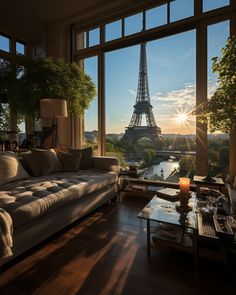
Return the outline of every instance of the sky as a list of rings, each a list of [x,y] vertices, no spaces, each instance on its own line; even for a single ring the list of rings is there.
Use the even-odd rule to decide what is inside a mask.
[[[165,38],[153,41],[147,43],[147,55],[149,87],[150,97],[154,115],[157,124],[162,130],[163,134],[191,134],[195,133],[195,117],[189,115],[196,103],[196,30],[191,30],[186,32]],[[106,89],[106,133],[122,133],[128,125],[134,109],[138,83],[138,77],[140,46],[138,45],[106,53],[105,60],[106,81],[105,85]],[[217,80],[216,75],[211,72],[211,61],[212,57],[220,55],[222,48],[225,44],[229,35],[229,21],[223,22],[208,26],[208,92],[209,98],[217,86]],[[191,15],[193,13],[191,0],[177,0],[173,9],[171,16],[172,21]],[[85,130],[91,131],[97,129],[97,97],[85,114]],[[163,15],[165,7],[158,11],[151,10],[146,14],[150,16],[146,24],[150,27],[159,25],[155,16],[159,15],[158,21],[160,25],[166,21]],[[137,31],[141,30],[141,21],[140,14],[126,20],[127,29],[125,34],[131,34]],[[97,86],[97,57],[93,57],[85,60],[85,69],[87,73],[91,75]],[[108,26],[107,32],[106,36],[107,40],[118,37],[120,33],[120,26],[119,21]],[[228,3],[226,0],[204,0],[204,12]],[[179,113],[188,113],[187,119],[183,121],[179,120]],[[186,9],[183,11],[180,4],[184,4]]]

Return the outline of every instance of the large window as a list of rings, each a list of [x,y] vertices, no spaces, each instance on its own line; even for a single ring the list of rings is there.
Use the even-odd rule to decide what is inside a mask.
[[[201,73],[204,69],[204,61],[206,57],[204,51],[196,57],[196,54],[205,48],[204,28],[209,21],[207,42],[208,50],[208,99],[216,86],[216,77],[211,71],[211,57],[219,55],[220,49],[224,46],[229,33],[229,21],[218,22],[232,18],[230,0],[202,0],[203,8],[197,0],[177,0],[158,3],[149,7],[147,6],[130,13],[114,16],[114,21],[110,20],[100,25],[100,32],[103,37],[97,47],[82,51],[81,54],[90,56],[99,52],[105,55],[105,63],[101,62],[101,73],[105,72],[105,81],[101,80],[101,114],[106,120],[106,145],[105,150],[107,155],[117,154],[120,158],[122,165],[126,166],[132,163],[138,164],[143,170],[143,177],[173,180],[171,171],[175,170],[173,175],[193,175],[195,171],[196,137],[205,130],[196,130],[196,118],[192,115],[196,102],[196,85],[198,90],[197,102],[205,98],[200,95],[205,89],[204,77]],[[153,116],[144,112],[139,116],[141,104],[137,104],[137,98],[141,88],[137,86],[140,84],[139,76],[140,48],[146,41],[146,51],[148,75],[148,91],[145,87],[146,94],[149,90],[150,109]],[[128,129],[135,126],[143,130],[148,121],[154,123],[158,136],[158,142],[153,143],[149,136],[145,136],[135,144],[127,142],[123,144],[122,139]],[[205,153],[207,142],[196,141],[199,145],[197,157],[201,157],[200,152]],[[170,167],[160,167],[163,161],[177,164]],[[213,164],[213,159],[219,159],[219,155],[209,153],[209,159]],[[84,36],[89,37],[89,32],[92,28],[87,27],[83,32]],[[205,164],[198,168],[204,172],[197,172],[206,174]],[[153,165],[159,165],[153,173],[149,168]],[[209,145],[211,139],[217,135],[208,135]],[[90,47],[90,40],[86,39],[85,43]],[[210,172],[217,174],[217,170],[213,171],[209,165]],[[196,69],[196,59],[200,59],[200,61]],[[103,85],[105,85],[105,98],[103,96]],[[105,100],[105,106],[103,110],[103,99]],[[79,50],[74,56],[79,56]],[[221,136],[227,140],[225,134]],[[104,132],[101,123],[101,132]],[[104,151],[104,145],[100,149]],[[196,73],[198,78],[196,82]]]

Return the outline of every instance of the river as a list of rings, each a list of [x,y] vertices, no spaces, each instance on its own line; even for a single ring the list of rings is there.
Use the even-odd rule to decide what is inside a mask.
[[[167,161],[163,161],[158,164],[151,165],[144,173],[143,176],[149,178],[155,175],[161,176],[161,170],[163,170],[164,178],[165,180],[173,171],[173,170],[178,168],[179,166],[179,161],[173,160],[169,160]]]

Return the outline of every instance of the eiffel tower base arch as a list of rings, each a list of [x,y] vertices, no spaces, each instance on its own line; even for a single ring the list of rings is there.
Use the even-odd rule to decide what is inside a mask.
[[[144,138],[149,138],[153,143],[157,143],[160,138],[161,133],[161,129],[159,127],[155,126],[151,127],[146,127],[127,127],[124,135],[122,138],[122,142],[130,142],[135,143],[140,139],[146,137]]]

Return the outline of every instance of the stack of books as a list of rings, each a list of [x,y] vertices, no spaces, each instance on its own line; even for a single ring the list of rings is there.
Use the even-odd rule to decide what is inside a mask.
[[[179,189],[165,188],[162,189],[157,191],[157,197],[163,198],[163,199],[174,202],[179,200],[179,195],[180,193]]]

